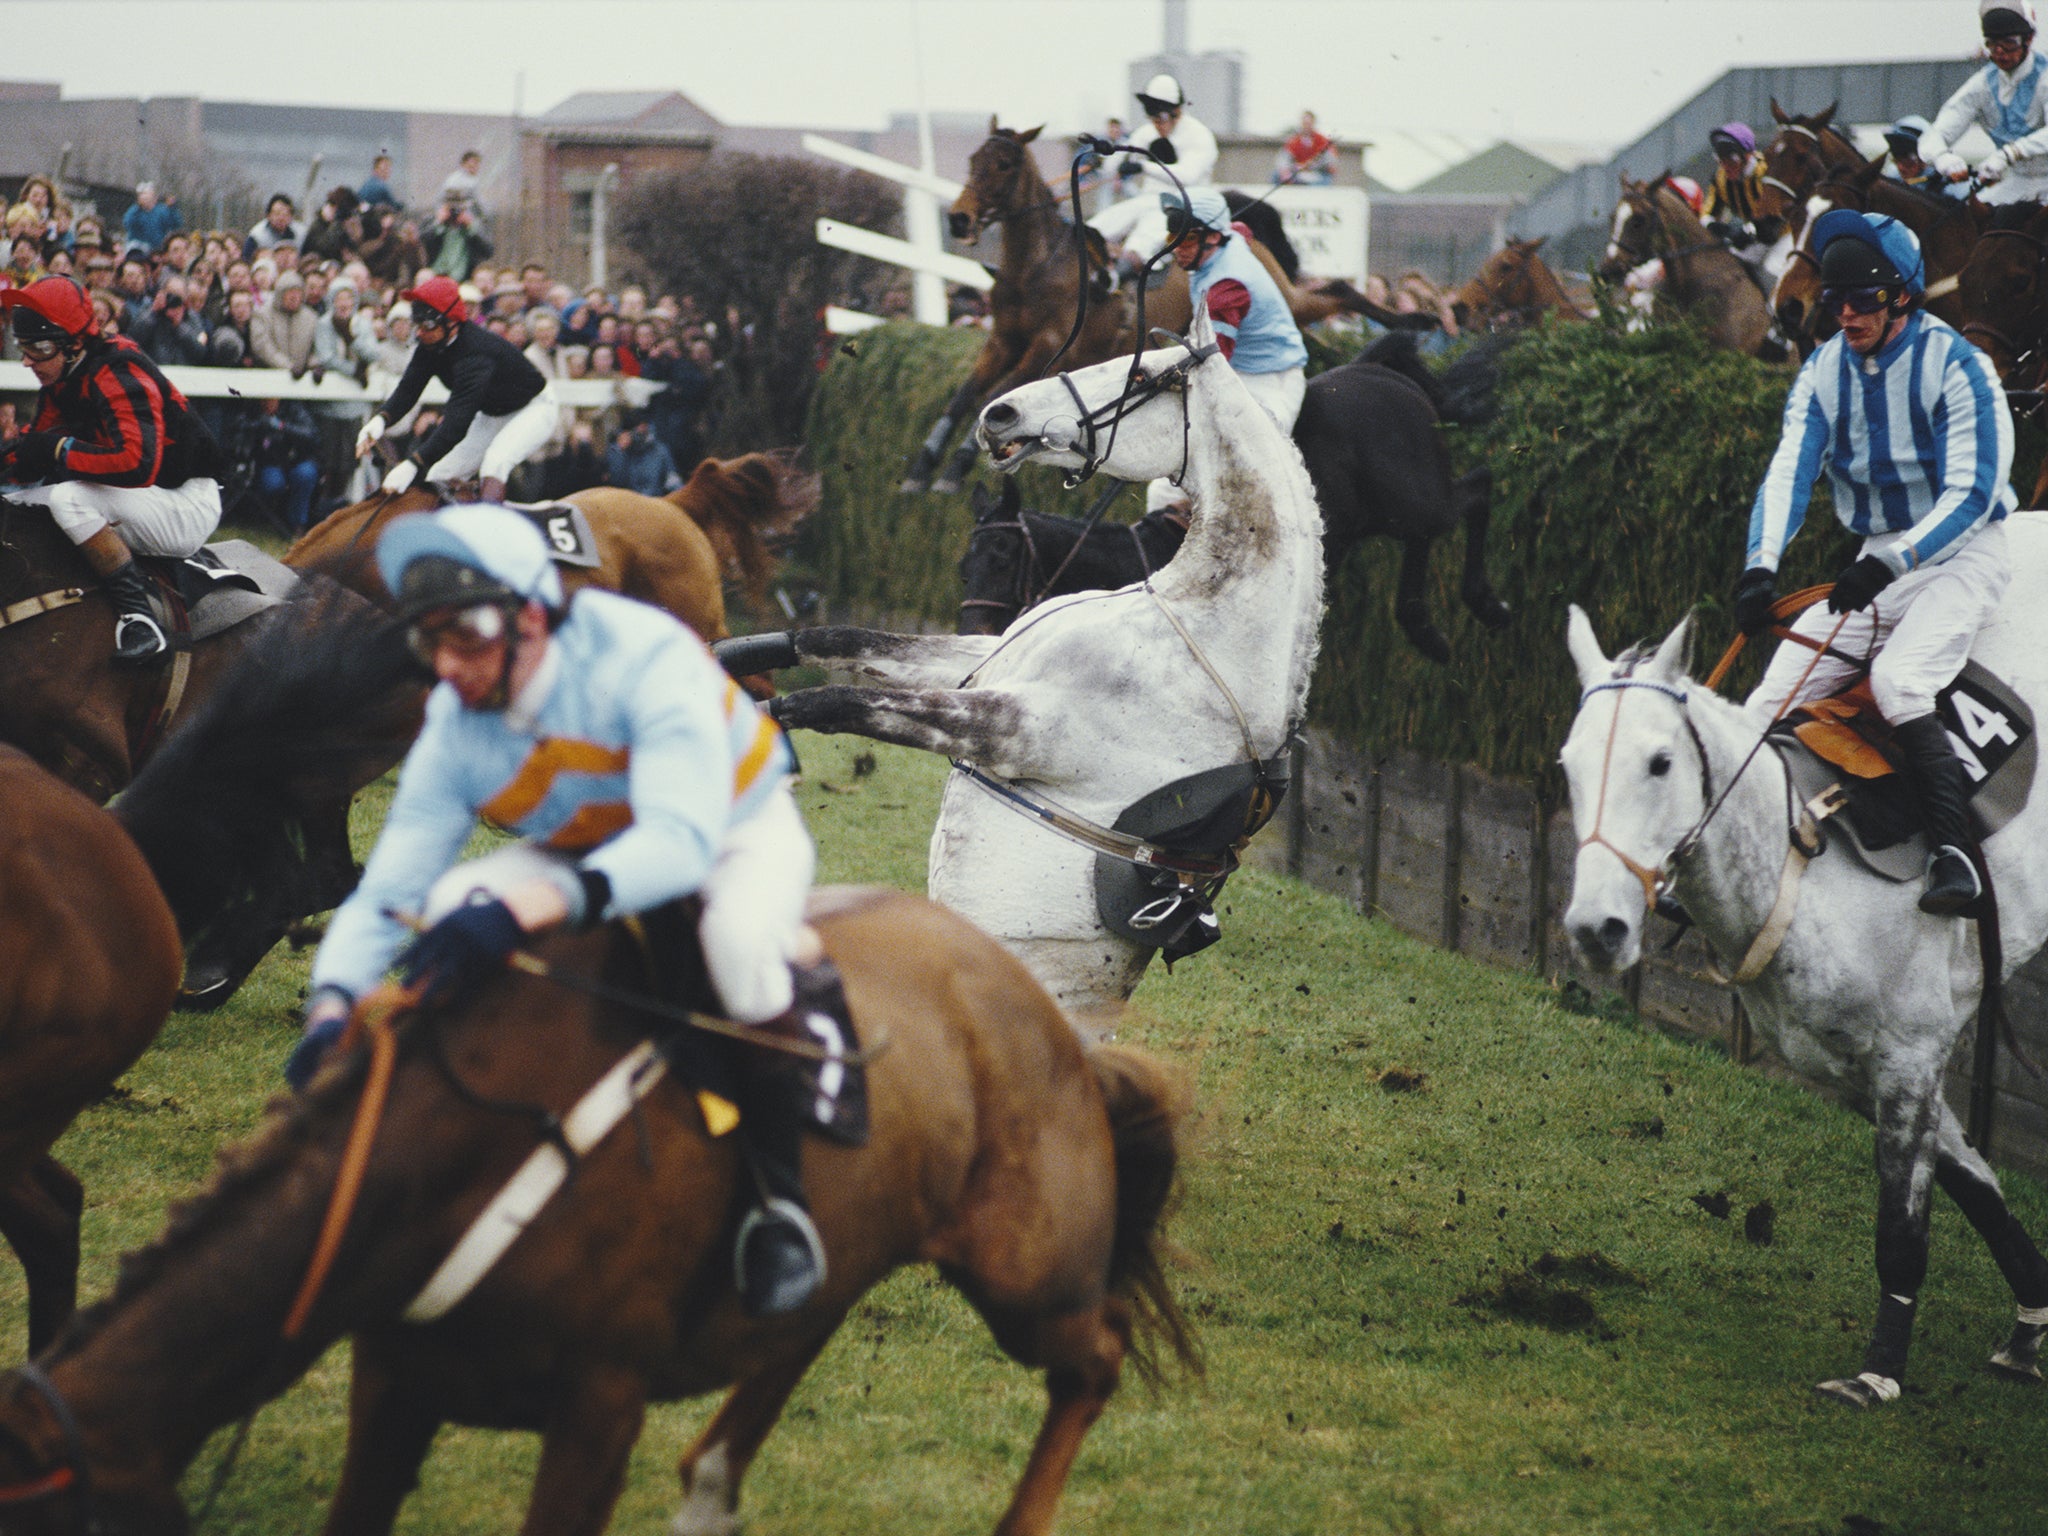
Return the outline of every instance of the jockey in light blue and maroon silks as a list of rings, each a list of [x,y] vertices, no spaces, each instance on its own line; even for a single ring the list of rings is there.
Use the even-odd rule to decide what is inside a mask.
[[[802,920],[816,855],[790,791],[795,758],[784,735],[719,666],[701,640],[667,613],[606,591],[584,590],[568,602],[541,536],[526,519],[499,506],[478,505],[398,520],[378,543],[377,560],[418,652],[440,677],[361,885],[336,913],[314,963],[305,1037],[287,1073],[302,1085],[344,1025],[354,999],[379,982],[407,939],[394,913],[418,913],[430,926],[404,958],[407,975],[441,1006],[500,969],[506,956],[537,931],[647,913],[694,894],[704,903],[697,934],[710,978],[729,1017],[751,1025],[794,1025],[818,1034],[815,997],[837,991],[826,964],[799,965],[815,942]],[[800,1126],[773,1092],[744,1096],[740,1138],[767,1199],[740,1229],[741,1299],[759,1316],[794,1310],[815,1294],[825,1262],[798,1180]],[[522,839],[468,864],[455,862],[480,819]],[[843,1023],[843,1001],[825,1005]]]
[[[2011,577],[2004,520],[2018,505],[2009,481],[2014,432],[2004,392],[1990,361],[1958,333],[1917,306],[1926,282],[1917,237],[1891,217],[1835,209],[1812,226],[1824,285],[1820,303],[1844,327],[1803,365],[1787,398],[1781,442],[1753,503],[1746,566],[1733,597],[1736,619],[1747,634],[1766,629],[1781,552],[1800,526],[1818,475],[1828,472],[1837,515],[1863,542],[1860,557],[1840,574],[1825,607],[1809,608],[1793,628],[1824,640],[1844,615],[1833,648],[1852,657],[1870,657],[1870,690],[1904,753],[1926,815],[1930,859],[1923,911],[1959,913],[1982,893],[1971,861],[1965,771],[1935,710],[1937,698],[1965,664],[1977,631],[1998,607]],[[1779,649],[1749,703],[1761,724],[1793,704],[1850,686],[1860,669],[1849,662],[1787,644]]]
[[[1175,262],[1188,272],[1191,305],[1207,309],[1221,352],[1254,397],[1286,432],[1291,432],[1303,399],[1307,350],[1284,297],[1231,218],[1225,198],[1212,188],[1193,188],[1184,203],[1177,194],[1162,194],[1160,200],[1172,238]]]

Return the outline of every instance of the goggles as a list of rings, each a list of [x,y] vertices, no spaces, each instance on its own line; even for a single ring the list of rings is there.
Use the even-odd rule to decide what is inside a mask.
[[[450,612],[443,610],[436,614],[424,616],[409,626],[406,633],[408,648],[420,662],[431,669],[440,649],[446,646],[465,658],[480,655],[506,639],[509,629],[507,610],[501,604],[485,603]]]
[[[1823,288],[1820,296],[1822,312],[1828,316],[1836,313],[1844,306],[1857,315],[1869,315],[1891,308],[1900,291],[1890,286],[1829,286]]]
[[[31,362],[47,362],[61,355],[66,348],[66,343],[59,341],[19,341],[19,349],[24,359]]]

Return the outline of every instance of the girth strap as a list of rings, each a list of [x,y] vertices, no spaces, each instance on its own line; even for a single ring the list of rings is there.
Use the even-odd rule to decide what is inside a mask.
[[[41,615],[82,601],[87,589],[79,587],[70,587],[32,596],[0,608],[0,628],[20,623]]]

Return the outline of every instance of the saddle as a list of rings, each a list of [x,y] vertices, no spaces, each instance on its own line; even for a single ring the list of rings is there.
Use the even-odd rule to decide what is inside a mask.
[[[298,583],[298,574],[245,540],[229,540],[206,546],[190,557],[136,556],[138,567],[151,578],[158,620],[175,645],[188,645],[218,635],[260,612],[279,605]]]
[[[1770,740],[1785,762],[1797,796],[1817,816],[1847,830],[1851,850],[1873,871],[1899,883],[1922,878],[1927,857],[1920,801],[1902,771],[1903,760],[1892,740],[1892,731],[1877,710],[1866,678],[1842,693],[1793,709],[1773,728]],[[1936,707],[1971,786],[1970,806],[1980,842],[2010,822],[2028,803],[2039,754],[2032,711],[1996,676],[1972,660],[1938,698]]]
[[[1225,860],[1227,872],[1203,883],[1098,851],[1094,867],[1098,915],[1108,929],[1136,945],[1161,951],[1168,965],[1211,946],[1221,935],[1213,904],[1235,866],[1237,851],[1270,820],[1284,796],[1291,775],[1290,758],[1284,754],[1263,762],[1239,762],[1175,780],[1136,800],[1119,815],[1111,828],[1173,853]]]

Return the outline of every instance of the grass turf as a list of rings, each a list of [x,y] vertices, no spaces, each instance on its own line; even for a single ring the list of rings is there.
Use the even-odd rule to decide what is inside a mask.
[[[2048,1529],[2048,1392],[1991,1379],[1983,1362],[2011,1322],[2010,1298],[1962,1217],[1937,1196],[1931,1269],[1905,1400],[1868,1416],[1815,1398],[1811,1382],[1856,1368],[1872,1304],[1870,1131],[1841,1110],[1612,1014],[1571,1012],[1530,976],[1483,969],[1413,942],[1294,882],[1246,873],[1226,893],[1223,944],[1142,987],[1124,1037],[1184,1063],[1199,1088],[1176,1236],[1187,1252],[1175,1280],[1207,1346],[1208,1376],[1153,1394],[1132,1380],[1085,1444],[1061,1513],[1064,1532],[1312,1533],[2033,1532]],[[1038,1426],[1040,1382],[1001,1357],[976,1318],[928,1273],[905,1272],[871,1293],[802,1385],[749,1481],[742,1508],[751,1533],[987,1530],[996,1521]],[[203,1176],[216,1143],[253,1125],[294,1032],[306,957],[279,952],[226,1010],[174,1020],[114,1098],[86,1113],[58,1150],[88,1183],[84,1295],[106,1288],[118,1253],[151,1235],[168,1200]],[[942,768],[936,758],[806,736],[804,802],[828,878],[919,887]],[[344,1445],[345,1347],[264,1413],[207,1529],[273,1534],[318,1530]],[[537,1450],[533,1437],[447,1430],[399,1527],[406,1532],[495,1532],[517,1527]],[[652,1413],[614,1529],[660,1530],[675,1508],[674,1458],[711,1405],[697,1402]],[[2048,1232],[2048,1197],[2016,1176],[2007,1191],[2033,1231]],[[0,1325],[23,1326],[19,1275],[0,1265]],[[189,1497],[206,1489],[224,1434],[192,1469]],[[357,811],[366,838],[386,801],[374,791]]]

